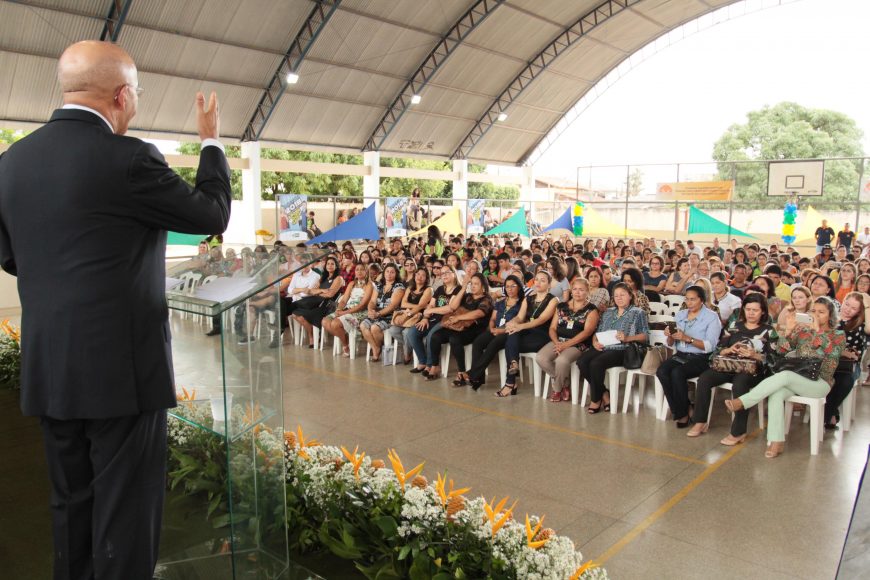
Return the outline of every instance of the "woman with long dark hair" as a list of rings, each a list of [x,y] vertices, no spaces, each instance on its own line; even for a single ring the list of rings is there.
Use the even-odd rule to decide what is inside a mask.
[[[504,297],[496,302],[490,319],[488,329],[475,338],[472,344],[472,358],[468,373],[468,381],[474,390],[478,390],[485,380],[485,372],[491,362],[504,347],[507,338],[506,325],[518,315],[523,298],[523,282],[516,276],[511,274],[504,281]]]
[[[842,403],[849,394],[861,373],[860,363],[870,340],[870,296],[857,292],[850,292],[843,300],[840,310],[840,320],[837,328],[845,334],[846,342],[839,364],[835,373],[832,388],[826,397],[825,412],[825,428],[834,429],[840,420],[839,409]]]
[[[309,348],[314,348],[313,335],[313,326],[320,327],[322,321],[334,304],[344,285],[344,280],[341,274],[338,259],[331,255],[326,258],[318,287],[310,291],[308,297],[299,301],[300,303],[293,311],[293,319],[303,327],[308,338]]]

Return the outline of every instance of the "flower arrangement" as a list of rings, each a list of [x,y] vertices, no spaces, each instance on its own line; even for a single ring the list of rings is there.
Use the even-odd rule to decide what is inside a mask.
[[[286,473],[286,496],[290,551],[300,553],[326,549],[336,556],[349,560],[368,578],[432,578],[440,580],[455,578],[538,579],[607,579],[607,571],[582,558],[571,540],[544,526],[544,518],[526,514],[521,523],[514,517],[517,501],[467,497],[470,488],[459,486],[445,474],[437,474],[432,484],[423,474],[424,463],[407,470],[395,449],[388,450],[388,464],[354,448],[328,446],[306,435],[300,427],[281,436],[259,423],[246,436],[231,444],[258,448],[257,469],[272,475]],[[225,441],[192,424],[207,422],[208,407],[194,402],[196,395],[183,389],[179,399],[186,421],[173,417],[168,424],[171,456],[170,487],[180,486],[186,494],[199,494],[208,500],[208,514],[216,528],[228,524]],[[257,409],[234,404],[231,420],[249,424],[257,419]],[[233,493],[247,482],[234,474]],[[283,452],[283,464],[266,459]],[[250,470],[250,464],[239,467],[239,475]],[[272,525],[283,527],[283,522],[277,519]],[[238,522],[239,515],[233,507],[233,518]]]
[[[0,324],[0,355],[0,385],[13,389],[20,389],[21,356],[20,339],[20,329],[7,320],[3,320]]]
[[[508,497],[498,501],[466,497],[471,488],[460,488],[444,474],[437,474],[433,485],[422,475],[423,463],[407,471],[395,449],[388,452],[389,468],[380,460],[373,460],[363,452],[324,445],[305,437],[301,427],[285,436],[285,459],[287,474],[288,515],[292,550],[307,551],[325,547],[337,556],[354,561],[358,569],[370,578],[507,578],[552,579],[607,578],[606,570],[584,561],[571,540],[543,527],[544,518],[526,515],[522,524],[513,517],[516,501],[508,508]]]

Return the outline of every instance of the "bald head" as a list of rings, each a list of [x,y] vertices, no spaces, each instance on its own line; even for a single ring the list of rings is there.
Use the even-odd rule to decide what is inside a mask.
[[[132,59],[120,46],[107,42],[89,40],[76,43],[67,48],[60,57],[58,64],[58,80],[65,95],[73,93],[83,92],[111,94],[116,88],[132,80],[135,82],[136,68]]]
[[[58,62],[58,81],[62,89],[64,103],[86,106],[98,111],[112,124],[115,132],[121,134],[125,133],[129,122],[136,113],[136,101],[135,92],[138,85],[138,76],[135,64],[126,51],[117,45],[107,42],[87,40],[73,44],[64,51]]]

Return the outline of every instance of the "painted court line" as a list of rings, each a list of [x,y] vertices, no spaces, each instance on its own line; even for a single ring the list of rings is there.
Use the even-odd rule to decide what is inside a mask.
[[[596,564],[602,565],[622,550],[648,528],[679,503],[690,493],[744,448],[747,443],[755,438],[763,431],[759,428],[747,437],[746,441],[742,444],[735,446],[717,461],[709,466],[701,473],[650,515],[642,521],[609,548],[600,557],[593,559]]]
[[[535,427],[541,429],[568,434],[589,440],[680,461],[691,464],[702,465],[709,468],[710,464],[702,460],[632,444],[571,429],[480,407],[427,394],[408,390],[352,375],[285,360],[283,364],[365,384],[387,391],[427,400],[454,407],[501,418]]]

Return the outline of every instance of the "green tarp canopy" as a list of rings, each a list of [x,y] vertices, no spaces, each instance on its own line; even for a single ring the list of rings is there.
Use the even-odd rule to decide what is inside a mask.
[[[525,237],[530,237],[529,231],[527,226],[525,212],[524,208],[520,208],[515,214],[495,227],[485,232],[485,235],[489,235],[509,233],[515,233]]]
[[[167,238],[167,245],[185,245],[196,246],[205,239],[206,236],[189,234],[183,234],[169,231]]]
[[[755,236],[745,233],[718,220],[693,206],[690,207],[688,234],[722,234],[731,237],[737,236],[751,238],[755,239]]]

